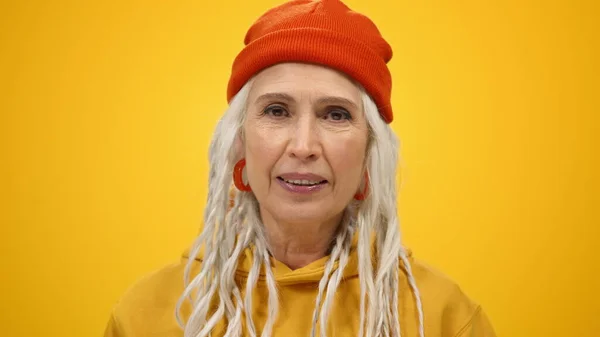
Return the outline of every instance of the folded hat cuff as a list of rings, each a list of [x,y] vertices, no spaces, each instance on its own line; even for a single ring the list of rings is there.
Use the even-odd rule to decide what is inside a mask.
[[[390,101],[391,89],[391,75],[383,58],[367,45],[357,40],[330,30],[315,28],[291,28],[276,31],[265,35],[249,43],[237,56],[232,67],[232,75],[229,81],[227,93],[227,98],[229,102],[247,81],[262,70],[276,64],[286,62],[295,62],[312,63],[327,66],[342,72],[361,84],[375,102],[384,121],[389,124],[393,118]]]

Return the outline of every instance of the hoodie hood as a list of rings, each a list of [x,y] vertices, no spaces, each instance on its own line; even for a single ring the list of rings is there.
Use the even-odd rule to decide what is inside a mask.
[[[293,270],[281,262],[271,256],[271,266],[276,282],[281,285],[286,285],[319,282],[323,276],[326,265],[329,259],[328,255],[303,267]],[[351,246],[347,264],[344,270],[343,275],[344,279],[358,277],[359,264],[358,243],[358,237],[354,236]],[[251,245],[241,253],[236,270],[236,276],[242,278],[246,278],[251,270],[254,257],[254,251],[255,247]],[[194,259],[201,263],[205,255],[204,248],[202,248]],[[371,249],[373,261],[375,262],[374,236],[371,239]],[[259,281],[266,281],[266,276],[262,267],[259,276]],[[183,258],[190,259],[190,248],[183,253]],[[337,270],[340,261],[335,261],[333,271]],[[411,256],[410,250],[406,250],[407,256]]]

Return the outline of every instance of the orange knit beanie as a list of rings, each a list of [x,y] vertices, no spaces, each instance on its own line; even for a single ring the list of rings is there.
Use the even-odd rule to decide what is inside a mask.
[[[392,48],[383,38],[374,23],[367,17],[351,10],[339,0],[293,0],[267,11],[252,25],[245,37],[245,47],[239,54],[234,61],[228,87],[227,96],[229,102],[250,78],[267,67],[284,62],[303,62],[324,65],[343,72],[362,85],[375,102],[384,121],[389,124],[394,118],[390,101],[391,91],[391,75],[386,65],[392,57]]]

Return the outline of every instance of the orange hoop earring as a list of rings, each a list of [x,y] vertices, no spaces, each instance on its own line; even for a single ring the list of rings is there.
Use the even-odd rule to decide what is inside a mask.
[[[246,164],[246,160],[244,159],[239,160],[234,167],[233,174],[233,178],[235,187],[239,190],[244,192],[248,192],[252,190],[249,184],[248,185],[244,184],[242,172]]]
[[[354,195],[354,199],[360,201],[364,200],[366,197],[369,187],[369,180],[368,175],[369,174],[365,173],[365,182],[363,191],[361,193],[357,193]]]

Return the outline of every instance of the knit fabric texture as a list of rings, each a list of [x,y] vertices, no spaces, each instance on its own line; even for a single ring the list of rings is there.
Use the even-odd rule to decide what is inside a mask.
[[[394,119],[390,100],[392,80],[387,64],[392,58],[392,49],[382,36],[375,24],[367,17],[352,10],[339,0],[293,0],[271,9],[261,16],[249,29],[244,40],[245,47],[237,56],[234,61],[227,91],[227,98],[229,102],[246,82],[263,69],[276,64],[286,62],[298,62],[322,65],[341,71],[362,85],[375,102],[384,121],[388,124]]]

